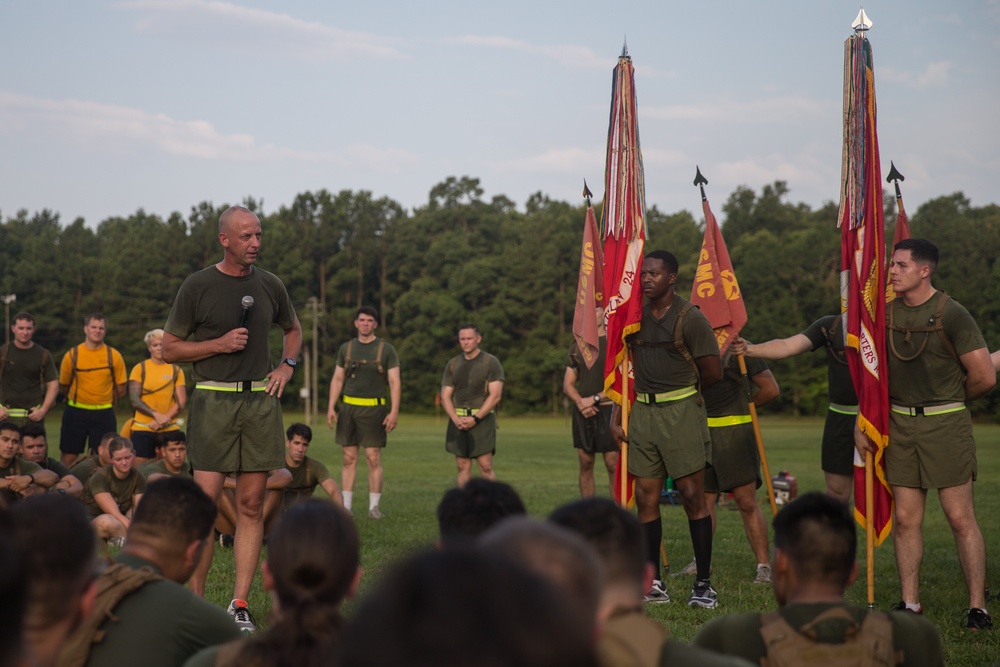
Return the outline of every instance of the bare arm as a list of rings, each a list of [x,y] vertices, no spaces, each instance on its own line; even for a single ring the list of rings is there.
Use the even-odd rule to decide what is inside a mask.
[[[992,363],[994,367],[995,372],[1000,372],[1000,349],[990,354]]]
[[[285,386],[290,380],[294,372],[293,368],[287,364],[281,363],[267,375],[268,385],[265,391],[272,396],[281,397]],[[301,350],[302,332],[300,322],[296,316],[291,327],[284,332],[283,342],[282,359],[289,358],[297,358]]]
[[[335,481],[331,477],[320,484],[323,489],[330,497],[335,504],[343,508],[343,497],[341,491]]]
[[[611,425],[612,437],[618,442],[628,443],[628,439],[622,425],[622,412],[621,405],[617,403],[612,407]]]
[[[77,498],[82,498],[83,486],[79,479],[74,475],[68,474],[61,479],[53,488],[54,491],[62,490],[67,494]]]
[[[983,347],[960,355],[960,361],[967,371],[965,387],[967,400],[971,400],[982,397],[992,390],[996,383],[996,372],[994,363],[987,348]]]
[[[401,398],[401,390],[400,369],[398,366],[387,371],[387,378],[389,386],[391,406],[390,411],[383,422],[386,432],[391,432],[396,426],[398,421],[399,405]]]
[[[277,490],[286,488],[292,482],[292,476],[290,471],[285,468],[280,468],[270,472],[266,484],[266,490]]]
[[[334,424],[338,419],[336,411],[336,404],[343,387],[347,369],[337,366],[330,384],[330,391],[327,417],[328,427],[332,429]]]
[[[45,384],[47,385],[43,402],[39,408],[31,410],[29,414],[28,419],[35,422],[39,422],[43,420],[45,416],[50,410],[54,404],[59,393],[60,388],[58,380],[53,380]]]
[[[99,492],[94,494],[94,501],[100,508],[103,513],[113,516],[116,519],[127,529],[130,524],[129,519],[121,512],[119,507],[110,492]]]
[[[572,401],[583,416],[588,418],[598,413],[598,401],[594,401],[594,397],[582,397],[576,388],[575,384],[578,379],[578,375],[575,369],[571,367],[567,367],[564,374],[563,385],[564,394]]]
[[[469,417],[459,417],[455,409],[453,402],[454,387],[446,385],[441,387],[441,404],[449,418],[460,430],[466,430],[472,426],[466,424],[474,425],[474,421]]]
[[[488,394],[482,405],[477,412],[477,416],[481,419],[485,416],[498,405],[502,397],[503,385],[503,381],[498,380],[488,383]]]
[[[701,386],[702,390],[706,389],[719,382],[722,378],[721,358],[716,355],[708,355],[710,356],[699,357],[695,359],[695,363],[698,368]]]
[[[759,389],[753,399],[754,405],[758,407],[763,406],[778,397],[780,390],[776,380],[770,370],[764,370],[752,376],[751,379]]]
[[[737,338],[733,344],[733,351],[737,354],[743,353],[748,356],[761,358],[769,360],[778,360],[783,359],[812,350],[812,342],[805,335],[800,333],[788,338],[778,339],[756,344],[748,344],[743,338]]]
[[[227,354],[240,351],[245,348],[248,338],[248,330],[244,328],[236,328],[218,338],[202,341],[190,341],[182,339],[168,332],[163,333],[162,350],[163,359],[169,363],[196,362],[220,354]]]

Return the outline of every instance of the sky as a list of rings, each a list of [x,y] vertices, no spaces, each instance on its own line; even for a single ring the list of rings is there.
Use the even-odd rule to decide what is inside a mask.
[[[709,180],[708,193],[717,212],[734,189],[786,181],[789,201],[816,207],[838,198],[841,164],[844,42],[861,5],[841,0],[704,0],[693,2],[626,0],[421,0],[417,1],[263,0],[5,0],[0,9],[0,217],[50,208],[67,225],[80,216],[93,227],[106,218],[144,211],[166,217],[206,201],[219,205],[255,198],[269,214],[306,191],[366,190],[411,209],[427,204],[429,190],[450,176],[479,178],[486,198],[503,194],[521,207],[533,193],[580,204],[584,178],[598,199],[602,198],[612,72],[625,40],[633,59],[647,203],[665,213],[701,210],[693,179],[697,164]],[[884,176],[891,160],[904,175],[903,200],[911,214],[924,201],[961,190],[975,207],[1000,201],[1000,0],[884,0],[865,4],[874,59],[880,148]]]

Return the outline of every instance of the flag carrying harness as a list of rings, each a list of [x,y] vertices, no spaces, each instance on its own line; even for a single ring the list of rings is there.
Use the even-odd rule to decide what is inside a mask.
[[[762,615],[760,632],[767,649],[767,657],[760,662],[768,667],[796,667],[804,664],[828,667],[850,666],[889,667],[902,664],[902,651],[894,651],[892,622],[886,613],[869,611],[860,625],[854,619],[850,612],[839,606],[825,611],[797,631],[776,611]],[[843,643],[828,643],[817,640],[816,625],[834,619],[846,622]]]
[[[901,361],[907,362],[917,359],[924,352],[931,333],[936,332],[945,347],[955,359],[961,361],[953,344],[944,331],[942,314],[946,303],[952,298],[943,291],[938,291],[941,295],[934,313],[931,317],[927,326],[917,327],[905,327],[894,324],[894,315],[897,301],[893,300],[888,307],[887,328],[891,331],[904,333],[904,342],[908,343],[913,333],[925,333],[919,348],[915,353],[907,357],[899,353],[896,347],[894,336],[889,335],[889,346],[894,356]]]
[[[638,339],[635,333],[628,337],[629,345],[652,347],[672,347],[683,357],[693,370],[696,378],[695,387],[697,394],[696,400],[700,405],[702,401],[701,392],[701,381],[699,369],[692,355],[683,340],[683,326],[686,315],[693,308],[699,308],[690,302],[685,302],[678,313],[674,329],[673,341],[648,342]]]

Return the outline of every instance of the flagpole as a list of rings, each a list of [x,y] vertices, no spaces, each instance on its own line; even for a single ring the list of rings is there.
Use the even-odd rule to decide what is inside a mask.
[[[737,357],[741,374],[744,380],[744,386],[747,393],[749,407],[754,433],[763,471],[764,478],[772,511],[772,516],[776,516],[777,512],[777,504],[762,437],[756,407],[750,395],[749,377],[744,355],[740,353]]]
[[[629,360],[627,351],[623,358],[620,371],[622,379],[621,406],[621,427],[627,439],[620,443],[620,458],[619,471],[620,496],[623,505],[627,505],[628,491],[628,442],[627,444],[629,416],[630,411],[628,377],[627,369]]]
[[[866,530],[867,592],[869,609],[874,609],[874,487],[873,455],[869,449],[865,451],[865,478]]]

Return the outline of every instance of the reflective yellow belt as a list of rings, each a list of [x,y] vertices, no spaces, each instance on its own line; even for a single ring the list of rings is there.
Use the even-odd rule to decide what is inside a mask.
[[[19,418],[25,418],[29,416],[31,410],[37,409],[41,406],[36,406],[30,409],[14,408],[6,408],[7,413],[8,417]]]
[[[465,417],[472,416],[478,413],[479,409],[477,408],[455,408],[456,414],[459,416],[463,416]]]
[[[752,422],[752,417],[749,415],[732,415],[734,416],[712,417],[708,417],[707,421],[710,428],[731,426],[750,423]]]
[[[692,385],[687,387],[657,394],[641,393],[637,393],[637,401],[646,404],[655,404],[676,401],[688,397],[697,393],[696,387]]]
[[[111,408],[114,406],[111,403],[94,405],[79,403],[70,399],[67,404],[72,407],[87,410],[102,410]]]
[[[354,397],[345,395],[342,398],[343,403],[356,406],[371,406],[384,405],[387,399],[383,398],[368,398]]]
[[[900,406],[895,404],[891,405],[892,412],[903,415],[910,416],[916,416],[920,415],[929,416],[958,412],[965,409],[964,402],[954,402],[941,405],[922,407],[924,406],[912,407]]]
[[[265,391],[267,384],[267,380],[255,381],[224,382],[218,381],[206,381],[198,382],[195,386],[196,389],[236,393],[245,392],[256,392]]]
[[[858,415],[858,405],[847,405],[832,403],[829,404],[829,410],[838,414],[851,415]]]

